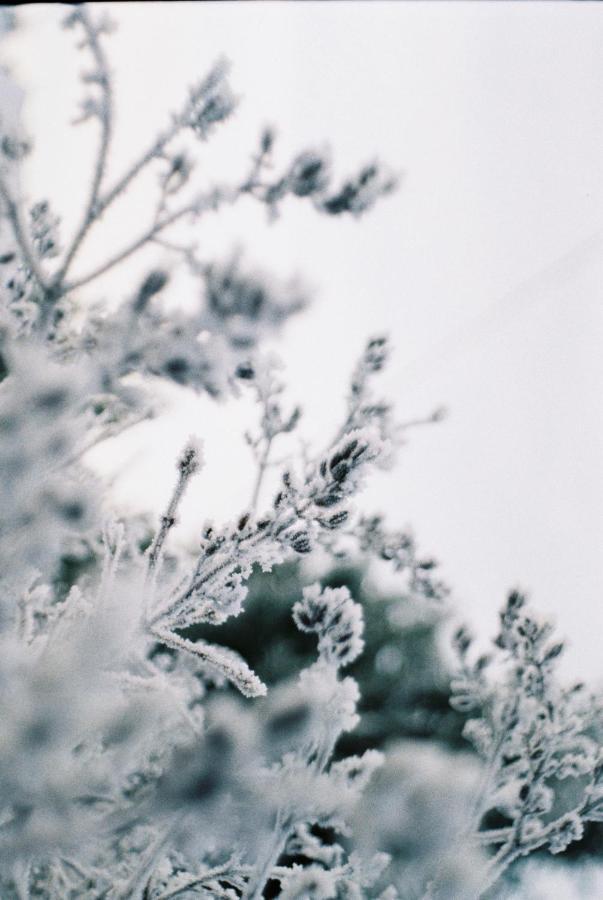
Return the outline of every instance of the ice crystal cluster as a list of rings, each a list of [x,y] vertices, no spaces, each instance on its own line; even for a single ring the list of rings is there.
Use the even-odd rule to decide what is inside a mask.
[[[514,860],[544,846],[556,854],[581,836],[586,821],[603,819],[598,706],[583,688],[563,689],[554,678],[561,646],[513,593],[503,613],[494,663],[484,656],[473,661],[466,631],[455,635],[461,662],[451,702],[467,716],[466,735],[478,751],[459,754],[421,745],[342,756],[337,740],[358,723],[359,685],[345,671],[363,651],[363,609],[347,589],[307,585],[290,611],[297,628],[316,639],[316,659],[292,680],[267,687],[237,651],[194,635],[194,627],[220,624],[244,613],[250,574],[319,552],[338,558],[359,552],[392,564],[408,600],[419,605],[441,605],[448,593],[431,559],[420,556],[411,532],[389,531],[380,515],[358,514],[353,500],[374,468],[390,465],[410,423],[397,423],[391,405],[374,395],[374,378],[386,363],[389,347],[384,337],[370,338],[353,374],[341,424],[327,446],[276,462],[273,444],[299,427],[300,408],[285,408],[277,369],[262,356],[261,341],[306,304],[298,283],[280,283],[234,256],[227,262],[203,259],[195,248],[168,241],[171,225],[205,219],[222,206],[250,197],[274,218],[285,202],[311,203],[318,215],[359,217],[394,186],[394,178],[374,161],[343,182],[336,182],[326,153],[305,149],[279,173],[271,163],[274,135],[265,130],[247,171],[228,185],[194,186],[191,140],[206,141],[228,120],[237,105],[223,60],[190,90],[178,112],[127,170],[111,181],[108,166],[114,126],[115,89],[105,50],[112,24],[93,8],[76,6],[63,21],[87,59],[80,121],[98,129],[98,148],[79,224],[70,237],[62,233],[60,218],[44,197],[29,201],[19,170],[32,142],[2,121],[0,175],[2,306],[0,326],[0,579],[0,896],[5,900],[236,898],[466,898],[482,896]],[[86,452],[153,414],[152,392],[159,379],[219,398],[251,390],[259,409],[258,433],[246,435],[257,465],[250,472],[250,502],[234,522],[200,522],[195,555],[170,545],[181,498],[203,463],[201,440],[192,437],[177,460],[173,492],[149,537],[137,517],[117,519],[111,511],[109,490],[85,463]],[[96,279],[143,249],[158,247],[186,265],[199,286],[197,310],[167,313],[161,300],[170,283],[164,268],[154,267],[111,313],[95,296]],[[91,232],[103,232],[103,216],[147,169],[157,174],[156,214],[130,241],[88,270],[79,268],[80,250]],[[265,472],[280,466],[278,489],[268,498]],[[487,824],[493,810],[504,819],[498,827]],[[75,560],[77,577],[64,571]]]

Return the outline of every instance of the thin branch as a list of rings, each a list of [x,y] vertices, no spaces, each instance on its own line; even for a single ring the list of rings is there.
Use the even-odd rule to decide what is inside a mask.
[[[62,466],[70,466],[78,462],[82,456],[104,441],[119,436],[123,431],[150,419],[153,414],[152,410],[147,408],[139,414],[126,419],[118,423],[112,423],[95,436],[75,449],[73,453],[64,460]]]
[[[105,195],[98,199],[98,216],[100,216],[129,185],[144,168],[154,159],[160,156],[165,148],[184,126],[184,119],[182,115],[175,118],[173,125],[157,138],[147,150]]]
[[[99,198],[98,207],[98,216],[100,216],[129,185],[144,168],[154,159],[159,158],[167,146],[187,124],[198,100],[193,93],[180,112],[174,115],[172,124],[156,137],[152,144],[124,174],[115,184],[112,188]]]
[[[149,624],[151,627],[160,625],[174,615],[179,607],[228,568],[233,566],[233,559],[225,559],[218,563],[209,571],[201,574],[201,568],[207,557],[202,555],[199,559],[192,576],[185,587],[179,592],[169,598],[165,607],[161,608],[150,620]],[[243,547],[247,550],[261,544],[268,539],[277,540],[279,536],[297,521],[298,516],[293,513],[275,527],[256,532],[238,542],[239,549]]]
[[[164,543],[170,530],[176,522],[176,515],[178,507],[188,484],[195,470],[192,471],[182,466],[179,466],[179,475],[173,492],[165,512],[161,518],[161,525],[148,551],[148,575],[152,576],[161,558]]]
[[[104,76],[102,84],[104,91],[105,106],[101,120],[103,128],[89,205],[75,238],[63,264],[53,283],[60,291],[61,295],[94,279],[128,257],[174,221],[190,211],[194,213],[196,204],[187,207],[153,225],[140,239],[90,274],[67,285],[61,284],[87,232],[113,202],[120,196],[143,169],[154,159],[161,157],[166,147],[189,122],[199,101],[199,92],[191,91],[191,95],[179,113],[174,115],[172,124],[155,139],[151,145],[114,185],[101,196],[100,192],[112,130],[112,93],[106,61],[95,31],[89,20],[82,15],[82,22],[88,33],[88,41]],[[247,193],[249,189],[246,181],[238,192]]]
[[[98,594],[98,601],[103,600],[107,595],[114,581],[115,576],[124,548],[124,528],[120,523],[116,523],[114,526],[106,525],[103,531],[103,536],[105,551]]]
[[[487,867],[485,876],[480,886],[480,890],[479,897],[482,897],[498,880],[514,860],[518,858],[521,854],[521,850],[512,841],[503,845],[493,858]]]
[[[214,192],[209,195],[205,195],[177,210],[159,221],[155,222],[140,237],[114,256],[87,274],[62,287],[62,292],[67,293],[83,286],[94,280],[121,263],[151,241],[166,228],[188,215],[199,215],[204,209],[217,208],[220,202],[229,200],[233,202],[240,193],[237,191],[231,192],[222,191],[218,193]]]
[[[4,204],[6,216],[8,220],[23,261],[40,287],[45,292],[48,288],[48,283],[46,277],[41,268],[29,241],[26,228],[21,219],[20,208],[12,196],[4,179],[0,174],[0,197]]]
[[[176,243],[159,238],[152,238],[153,242],[164,249],[174,253],[180,254],[191,272],[194,276],[198,276],[203,273],[204,268],[202,264],[196,256],[197,246],[196,244],[185,245]]]
[[[148,616],[148,611],[154,598],[158,565],[161,559],[164,544],[169,532],[176,522],[176,513],[189,481],[200,468],[201,462],[200,448],[195,441],[191,438],[181,453],[177,463],[178,477],[175,487],[165,512],[161,519],[161,525],[149,549],[147,567],[144,582],[145,592],[143,602],[145,620]]]
[[[66,293],[87,284],[124,261],[151,240],[165,228],[182,218],[188,214],[195,214],[198,210],[198,205],[193,203],[184,207],[152,226],[141,236],[113,257],[89,273],[64,286],[62,290]]]
[[[230,682],[246,697],[253,697],[264,696],[267,690],[265,685],[239,655],[225,647],[208,643],[204,641],[193,641],[183,637],[171,631],[155,628],[152,631],[153,636],[170,648],[191,653],[199,658],[211,669],[217,672]]]
[[[474,834],[474,841],[478,844],[483,846],[492,845],[497,845],[505,843],[512,836],[513,830],[510,826],[501,828],[478,831]]]
[[[79,11],[79,19],[86,33],[87,41],[98,70],[98,82],[102,92],[102,107],[99,112],[101,128],[100,142],[88,202],[80,225],[67,252],[61,268],[55,277],[55,283],[61,285],[89,229],[100,215],[99,194],[106,168],[113,127],[113,93],[107,60],[98,37],[99,31],[93,26],[86,8],[82,6]]]
[[[272,444],[274,437],[266,438],[264,449],[258,464],[258,469],[250,505],[251,512],[255,514],[259,498],[261,488],[268,465],[269,457]]]
[[[556,819],[548,824],[533,838],[522,844],[519,837],[521,822],[511,827],[512,835],[500,848],[491,860],[486,868],[484,880],[480,887],[480,897],[495,884],[508,867],[520,856],[526,856],[542,847],[547,845],[558,830],[570,816],[575,815],[582,817],[588,801],[586,799],[571,810],[562,814]]]
[[[147,854],[143,856],[143,861],[141,865],[128,880],[125,885],[120,886],[117,896],[118,900],[138,900],[145,888],[157,864],[159,855],[168,843],[174,831],[180,823],[184,816],[179,815],[172,822],[164,833],[156,841],[151,847]]]
[[[201,875],[191,878],[190,880],[174,889],[171,889],[161,894],[158,900],[169,900],[198,886],[205,884],[214,880],[225,881],[232,881],[238,887],[239,878],[247,876],[251,870],[251,866],[233,866],[229,864],[225,864],[214,868]]]
[[[278,810],[273,832],[270,842],[264,853],[264,858],[259,860],[256,866],[254,874],[249,879],[245,896],[245,900],[261,900],[265,886],[269,879],[272,871],[276,865],[285,848],[288,837],[292,829],[292,824],[288,816],[283,822],[282,810]]]

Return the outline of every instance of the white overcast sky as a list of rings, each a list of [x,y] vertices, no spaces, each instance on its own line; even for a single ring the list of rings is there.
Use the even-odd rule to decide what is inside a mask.
[[[113,166],[116,173],[146,145],[191,84],[222,53],[233,62],[232,83],[242,102],[238,113],[203,154],[196,176],[219,179],[243,172],[262,124],[277,124],[282,163],[302,147],[329,144],[342,177],[376,155],[404,174],[402,189],[359,222],[321,219],[305,206],[288,205],[274,227],[251,205],[199,227],[200,248],[209,255],[243,242],[248,258],[284,275],[299,271],[316,289],[312,310],[291,323],[279,347],[291,385],[289,395],[305,406],[306,433],[315,440],[332,431],[345,390],[345,379],[368,333],[388,331],[396,350],[383,386],[406,419],[445,403],[450,413],[444,424],[415,432],[395,473],[379,477],[363,498],[364,508],[385,510],[393,526],[412,524],[423,549],[440,559],[460,614],[486,635],[508,588],[520,584],[570,639],[567,668],[590,677],[600,677],[603,579],[603,301],[603,11],[597,3],[161,3],[107,4],[120,28],[106,43],[117,82],[118,117]],[[6,60],[29,93],[24,116],[37,145],[27,171],[27,194],[50,196],[70,228],[86,183],[94,126],[68,127],[82,89],[74,80],[82,61],[73,48],[74,34],[57,29],[58,6],[25,6],[20,12],[23,27],[2,45]],[[114,485],[119,499],[158,511],[173,475],[172,458],[191,430],[206,438],[208,464],[186,503],[185,528],[211,514],[233,514],[248,501],[250,480],[239,432],[249,423],[248,411],[235,403],[215,412],[209,403],[188,396],[164,420],[119,444],[105,464],[112,472],[129,463]],[[148,184],[111,220],[101,238],[90,242],[89,261],[105,255],[122,234],[144,227],[148,206]],[[106,293],[119,300],[131,285],[132,271],[106,279]],[[190,302],[190,286],[183,282],[173,301]]]

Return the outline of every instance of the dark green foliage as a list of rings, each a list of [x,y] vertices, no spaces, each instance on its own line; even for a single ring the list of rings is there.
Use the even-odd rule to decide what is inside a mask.
[[[379,595],[367,583],[362,568],[349,566],[334,569],[320,580],[324,587],[348,587],[354,599],[362,604],[365,621],[365,650],[347,671],[358,681],[361,694],[360,708],[361,721],[355,730],[342,738],[337,750],[344,755],[384,746],[388,741],[404,737],[433,738],[454,746],[467,747],[461,735],[464,717],[449,707],[449,678],[437,645],[438,622],[436,618],[419,621],[408,615],[408,625],[404,621],[406,612],[410,613],[411,601],[391,595]],[[257,570],[251,578],[244,616],[231,619],[220,627],[198,626],[186,633],[188,637],[216,642],[238,651],[269,686],[296,676],[298,672],[311,663],[315,655],[315,637],[298,630],[291,619],[291,610],[309,580],[298,563],[279,566],[268,576]]]

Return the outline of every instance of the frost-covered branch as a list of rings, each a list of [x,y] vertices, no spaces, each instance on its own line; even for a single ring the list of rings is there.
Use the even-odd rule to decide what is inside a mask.
[[[464,733],[485,761],[484,776],[477,792],[473,824],[479,840],[501,844],[487,869],[483,890],[494,884],[513,861],[545,846],[552,854],[563,852],[569,844],[582,836],[593,792],[600,777],[601,747],[597,742],[603,723],[600,705],[595,698],[586,696],[580,684],[563,689],[555,678],[555,667],[564,645],[552,639],[552,626],[527,612],[525,596],[513,590],[501,614],[501,627],[494,643],[505,673],[487,677],[494,661],[490,655],[481,655],[474,662],[468,657],[472,639],[464,628],[457,630],[455,642],[461,663],[459,675],[452,682],[452,704],[457,709],[475,716],[467,720]],[[487,813],[497,810],[509,821],[509,826],[491,833],[486,829],[483,837],[479,830]],[[567,792],[565,781],[572,787],[571,795],[580,798],[578,804],[560,800]]]
[[[257,402],[261,409],[260,432],[257,436],[246,434],[246,439],[256,458],[257,464],[257,473],[253,488],[250,506],[252,513],[256,512],[262,485],[269,463],[270,456],[274,441],[279,435],[291,433],[297,425],[301,414],[301,407],[296,407],[285,417],[279,401],[279,396],[284,389],[284,385],[276,376],[273,365],[269,363],[255,370],[250,364],[240,365],[237,374],[240,379],[249,380],[255,392]]]
[[[37,287],[42,291],[46,291],[48,284],[48,279],[42,269],[31,245],[27,230],[22,220],[21,206],[13,197],[4,177],[0,171],[0,197],[2,204],[1,210],[9,222],[15,242],[25,265],[35,280]]]
[[[184,495],[187,486],[191,478],[200,468],[202,456],[200,446],[197,441],[191,439],[183,451],[177,463],[178,477],[176,485],[165,512],[161,518],[161,525],[148,551],[148,571],[151,576],[157,567],[160,559],[164,543],[169,531],[176,524],[176,514],[181,500]]]
[[[99,200],[99,213],[104,212],[118,197],[122,195],[134,180],[153,160],[161,158],[166,148],[184,128],[189,127],[202,139],[206,139],[216,125],[230,117],[235,107],[235,99],[227,82],[228,66],[225,60],[219,60],[206,77],[190,90],[188,98],[181,110],[173,116],[171,124],[158,135],[152,143],[107,192]]]
[[[204,211],[209,209],[216,210],[223,202],[232,202],[238,194],[221,188],[207,194],[201,195],[197,199],[162,217],[151,225],[144,233],[113,256],[87,273],[65,285],[63,291],[68,292],[78,289],[95,280],[123,262],[153,240],[167,228],[188,216],[197,217]]]
[[[100,214],[99,196],[105,174],[112,135],[114,114],[113,105],[113,90],[111,76],[100,35],[111,27],[106,21],[95,23],[92,19],[89,9],[85,4],[76,8],[66,19],[66,23],[70,28],[80,24],[85,34],[85,45],[91,53],[94,64],[93,70],[83,76],[84,83],[98,85],[101,96],[99,102],[88,98],[85,110],[86,118],[92,115],[99,119],[100,131],[100,140],[93,172],[89,196],[80,224],[65,255],[61,266],[54,280],[57,285],[61,285],[88,231]]]

